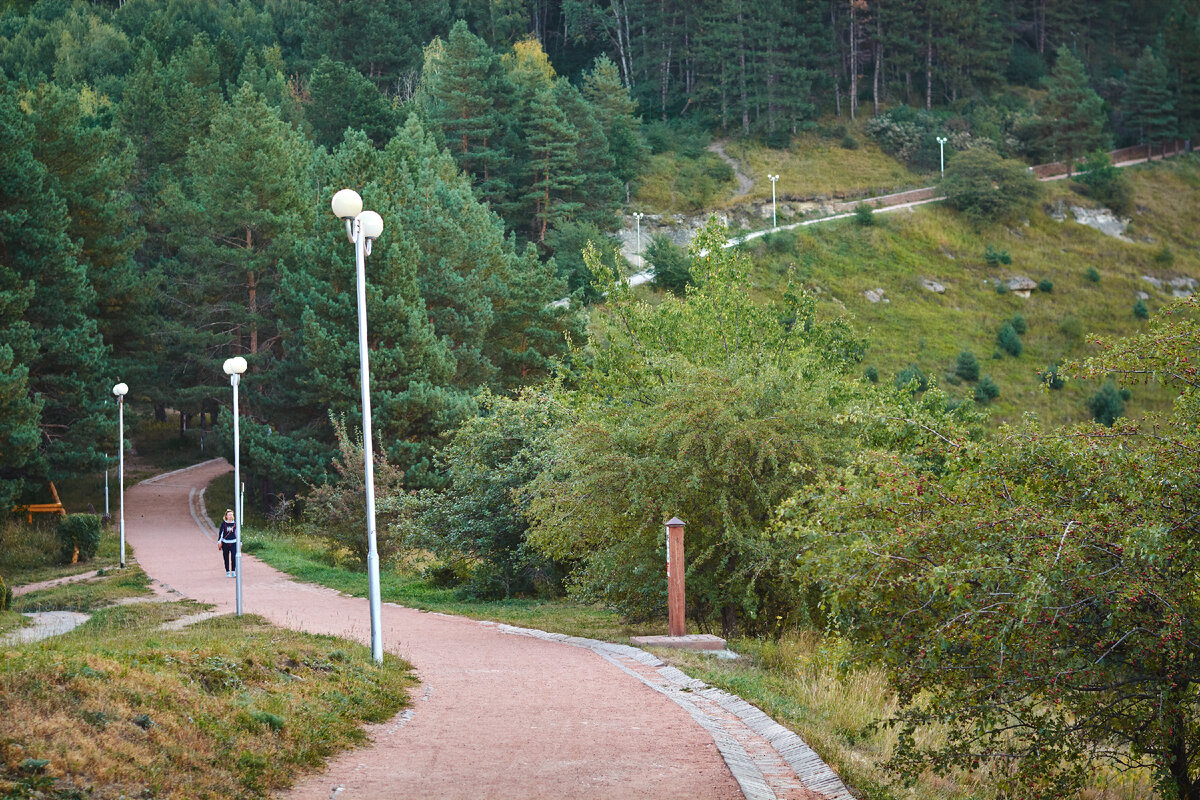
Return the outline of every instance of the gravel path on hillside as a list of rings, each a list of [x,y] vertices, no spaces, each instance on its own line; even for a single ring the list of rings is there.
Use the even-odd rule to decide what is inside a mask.
[[[749,705],[715,690],[700,690],[686,677],[639,650],[408,609],[383,603],[383,647],[413,663],[420,681],[410,708],[388,723],[372,727],[373,745],[335,758],[322,774],[301,779],[288,798],[472,798],[536,800],[540,798],[654,798],[694,800],[850,798],[841,783],[798,738]],[[150,575],[185,596],[233,612],[234,581],[225,577],[218,551],[194,513],[196,497],[210,481],[230,468],[223,462],[211,462],[137,485],[126,492],[126,527],[140,565]],[[299,583],[248,555],[243,557],[244,609],[285,627],[369,641],[368,602],[321,587]]]

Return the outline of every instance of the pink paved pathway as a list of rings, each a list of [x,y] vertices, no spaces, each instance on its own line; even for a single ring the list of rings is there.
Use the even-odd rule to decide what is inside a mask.
[[[409,713],[373,730],[375,745],[337,758],[323,775],[301,779],[291,798],[472,798],[536,800],[540,798],[678,798],[682,800],[730,800],[744,796],[709,733],[675,702],[592,651],[530,637],[507,634],[491,625],[383,604],[384,647],[414,664],[421,684]],[[139,564],[149,575],[186,596],[230,612],[234,611],[234,580],[226,578],[215,542],[197,517],[196,494],[230,467],[223,461],[204,464],[142,483],[125,491],[126,532]],[[367,601],[295,581],[247,555],[243,559],[244,609],[281,626],[369,641]]]

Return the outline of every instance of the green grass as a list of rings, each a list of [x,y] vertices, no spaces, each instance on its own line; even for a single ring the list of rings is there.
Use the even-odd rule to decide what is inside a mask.
[[[103,531],[96,557],[89,561],[70,564],[61,564],[61,547],[55,529],[57,517],[43,517],[30,526],[14,520],[0,526],[0,575],[13,586],[18,578],[21,584],[45,581],[99,569],[110,569],[119,566],[119,533],[111,526]],[[127,554],[133,552],[127,545]]]
[[[149,579],[138,566],[130,564],[123,570],[109,568],[93,579],[36,591],[14,597],[13,609],[22,613],[57,610],[85,612],[111,605],[119,600],[148,595]]]
[[[15,596],[12,611],[0,612],[0,633],[27,624],[20,612],[71,610],[92,613],[90,620],[72,632],[37,643],[5,647],[0,662],[0,797],[260,797],[287,787],[300,775],[319,769],[332,754],[367,742],[361,723],[386,721],[407,703],[407,689],[414,684],[409,665],[387,654],[381,667],[374,664],[366,647],[344,640],[281,630],[256,617],[220,617],[177,631],[162,630],[163,623],[193,614],[201,608],[195,602],[156,602],[149,596],[147,576],[135,565],[115,571],[116,536],[111,529],[103,533],[99,557],[90,564],[58,566],[60,550],[52,528],[13,523],[0,528],[0,567],[8,584],[21,585],[102,567],[98,578]],[[149,602],[113,605],[131,597]]]
[[[724,161],[711,152],[704,151],[693,156],[672,152],[652,155],[638,180],[634,206],[652,213],[693,213],[722,206],[728,196],[732,195],[737,185],[732,171]]]
[[[613,612],[598,606],[587,606],[565,600],[515,599],[496,601],[476,601],[459,598],[454,589],[435,587],[408,564],[380,570],[381,599],[411,608],[499,622],[577,636],[627,643],[630,636],[663,632],[664,623],[627,624]],[[245,551],[300,580],[326,586],[354,596],[367,597],[367,578],[366,573],[331,564],[325,543],[317,537],[255,530],[248,528],[245,537]]]
[[[1200,276],[1200,256],[1191,241],[1200,224],[1200,159],[1194,156],[1130,169],[1138,210],[1127,233],[1133,243],[1122,242],[1071,221],[1053,222],[1042,206],[1063,198],[1068,204],[1091,205],[1062,182],[1046,183],[1044,200],[1016,221],[975,227],[941,203],[881,216],[874,227],[859,227],[850,220],[812,226],[747,245],[755,266],[751,290],[764,300],[778,296],[789,268],[818,297],[823,315],[847,314],[871,340],[864,366],[873,365],[887,381],[913,362],[944,386],[960,350],[970,350],[979,358],[981,375],[991,375],[1001,390],[992,405],[996,421],[1014,421],[1030,410],[1053,425],[1090,419],[1085,403],[1097,385],[1071,381],[1060,391],[1043,391],[1038,372],[1058,361],[1092,354],[1092,334],[1109,337],[1132,335],[1147,327],[1132,311],[1138,290],[1152,295],[1146,303],[1152,313],[1173,299],[1141,279],[1142,274]],[[994,358],[997,331],[1017,312],[1028,322],[1022,356]],[[1166,408],[1172,396],[1155,386],[1135,386],[1126,413],[1132,417]],[[1024,299],[1012,293],[996,294],[995,281],[1018,275],[1053,281],[1053,290]],[[1012,264],[989,266],[984,259],[988,247],[1009,251]],[[873,304],[864,297],[865,290],[882,287],[891,302]],[[923,277],[945,284],[946,294],[933,294],[920,286]],[[945,387],[969,399],[973,384]],[[1165,244],[1175,256],[1167,268],[1160,254]],[[1097,284],[1084,277],[1090,266],[1102,276]]]
[[[6,651],[0,666],[0,796],[195,797],[260,797],[284,788],[340,750],[367,743],[361,723],[386,721],[407,703],[407,690],[414,682],[405,663],[387,654],[383,666],[373,664],[368,648],[332,637],[305,634],[274,628],[258,617],[223,617],[202,622],[178,632],[161,630],[161,624],[191,610],[189,604],[152,604],[101,609],[85,625],[62,637]]]
[[[777,721],[799,734],[863,800],[999,800],[1002,796],[990,786],[986,771],[967,774],[903,776],[890,773],[883,766],[896,745],[896,731],[877,726],[896,709],[896,698],[881,667],[859,663],[851,646],[843,640],[811,632],[783,636],[779,641],[738,639],[729,644],[744,657],[734,662],[681,651],[654,651],[661,657],[701,680],[737,695],[763,709]],[[1091,800],[1136,800],[1154,796],[1152,776],[1145,773],[1121,773],[1098,766],[1093,773],[1092,784],[1082,796]],[[919,735],[936,740],[940,732],[929,728]],[[905,777],[914,778],[907,786]]]

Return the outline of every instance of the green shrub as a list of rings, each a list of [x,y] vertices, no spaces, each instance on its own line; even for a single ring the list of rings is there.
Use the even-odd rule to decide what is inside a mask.
[[[1026,320],[1022,314],[1018,313],[1011,318],[1010,323],[1019,335],[1024,335],[1027,330],[1027,325]]]
[[[974,148],[957,154],[947,165],[944,176],[940,182],[940,189],[947,198],[947,203],[977,222],[991,221],[997,218],[1009,216],[1036,199],[1041,187],[1023,163],[1005,158],[986,148]]]
[[[1008,294],[1010,290],[1009,289],[1006,283],[1002,281],[998,281],[996,284],[995,290],[997,294],[1002,295]]]
[[[1006,322],[997,335],[997,344],[1006,352],[1015,357],[1020,356],[1024,348],[1019,335],[1011,322]]]
[[[1052,281],[1046,277],[1038,281],[1038,290],[1046,293],[1050,293],[1053,291],[1054,285]]]
[[[903,389],[912,385],[912,389],[913,393],[923,392],[928,389],[928,379],[917,364],[911,364],[900,372],[895,378],[895,383],[898,389]]]
[[[1101,386],[1100,390],[1088,399],[1087,406],[1093,417],[1098,423],[1111,427],[1115,421],[1124,415],[1125,403],[1131,396],[1131,392],[1124,388],[1119,389],[1112,380],[1108,380]]]
[[[974,398],[978,403],[985,404],[999,396],[999,388],[990,375],[985,375],[980,379],[975,388],[974,393]]]
[[[1090,282],[1097,283],[1100,281],[1100,275],[1094,266],[1088,268],[1084,275],[1085,279]]]
[[[985,250],[984,259],[987,264],[994,267],[1002,264],[1006,265],[1011,264],[1011,257],[1007,250],[998,249],[989,244]]]
[[[676,245],[664,235],[659,234],[654,236],[644,255],[646,261],[654,270],[651,283],[655,288],[670,291],[681,296],[692,279],[690,258],[684,249]]]
[[[944,382],[949,385],[956,386],[960,385],[962,383],[962,379],[953,371],[949,371],[944,374]]]
[[[1149,316],[1149,310],[1142,299],[1138,299],[1132,308],[1134,316],[1140,319],[1147,319]]]
[[[101,532],[101,521],[99,516],[92,514],[71,514],[60,518],[57,528],[57,533],[61,546],[61,558],[64,563],[86,562],[94,557],[99,547]]]
[[[1051,390],[1059,390],[1065,385],[1065,381],[1060,376],[1058,372],[1059,364],[1051,364],[1042,374],[1042,382],[1046,384]]]
[[[1169,245],[1163,244],[1161,248],[1155,253],[1154,258],[1155,264],[1161,267],[1169,267],[1174,264],[1175,256]]]
[[[11,606],[12,598],[12,590],[7,584],[2,575],[0,577],[0,612],[7,610]]]
[[[958,355],[955,367],[954,372],[960,378],[967,381],[976,381],[979,377],[979,362],[971,351],[963,351]]]
[[[865,379],[872,383],[878,383],[879,379],[879,374],[877,368],[872,365],[865,367],[864,374]]]
[[[1072,187],[1115,211],[1126,214],[1133,206],[1132,186],[1123,171],[1113,165],[1107,153],[1098,152],[1092,154],[1079,165],[1080,172],[1075,176],[1076,185]]]
[[[1078,339],[1084,334],[1083,322],[1073,315],[1068,315],[1060,322],[1059,329],[1066,337],[1073,339]]]
[[[854,213],[854,220],[857,225],[864,227],[869,227],[875,225],[876,221],[874,212],[871,206],[865,203],[860,203],[855,206]]]
[[[840,145],[843,149],[850,150],[857,150],[859,147],[859,142],[854,136],[847,134],[841,138]]]

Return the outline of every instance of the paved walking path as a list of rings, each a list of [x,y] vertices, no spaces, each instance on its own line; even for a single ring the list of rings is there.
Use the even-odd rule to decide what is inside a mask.
[[[656,798],[687,800],[813,800],[851,797],[836,777],[797,737],[748,704],[690,679],[635,648],[422,612],[383,604],[384,648],[412,662],[421,682],[410,709],[388,723],[373,728],[374,745],[336,758],[322,775],[302,779],[288,796],[296,799],[405,798],[536,800],[540,798]],[[213,461],[147,481],[126,491],[126,531],[140,565],[149,575],[187,597],[233,612],[234,581],[225,577],[210,523],[202,514],[202,489],[230,467],[223,461]],[[370,638],[367,601],[296,581],[247,555],[243,557],[244,610],[286,627],[366,641]]]

